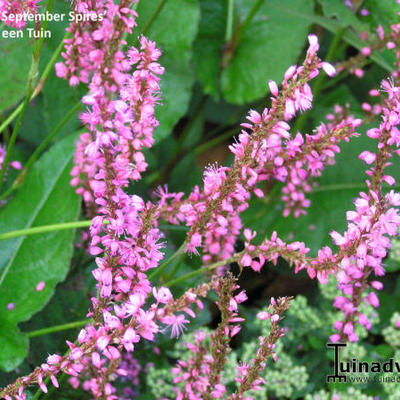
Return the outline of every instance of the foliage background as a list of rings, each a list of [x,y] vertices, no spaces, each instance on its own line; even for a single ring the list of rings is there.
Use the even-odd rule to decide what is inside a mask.
[[[188,192],[196,184],[200,184],[204,167],[210,163],[231,163],[227,146],[237,134],[249,108],[260,110],[269,105],[268,78],[280,82],[287,67],[302,60],[308,34],[316,31],[322,44],[320,57],[337,63],[354,55],[365,45],[359,38],[360,32],[374,32],[379,23],[388,31],[390,24],[398,20],[399,5],[393,0],[366,0],[360,5],[370,11],[370,16],[360,17],[338,0],[168,0],[142,1],[138,5],[138,26],[127,40],[129,44],[137,43],[138,34],[144,33],[160,45],[163,51],[161,62],[167,71],[162,79],[162,105],[157,112],[160,124],[155,133],[157,145],[145,154],[150,166],[143,180],[130,189],[149,200],[158,185],[168,183],[170,190]],[[78,246],[80,231],[62,230],[4,240],[0,244],[0,387],[42,362],[48,354],[65,351],[65,339],[74,340],[77,330],[34,336],[36,330],[84,319],[93,290],[92,270],[94,261]],[[289,295],[298,296],[285,323],[291,328],[280,352],[280,361],[267,370],[268,391],[259,398],[330,398],[334,391],[345,392],[342,398],[361,398],[360,389],[365,395],[391,399],[400,399],[400,385],[326,386],[325,381],[331,356],[325,349],[335,315],[331,305],[335,292],[334,282],[322,289],[303,274],[296,275],[281,261],[277,267],[265,266],[260,274],[247,270],[240,276],[240,285],[248,291],[249,300],[241,310],[248,320],[244,332],[236,339],[231,359],[247,359],[262,327],[253,324],[255,312],[272,296]],[[75,112],[60,130],[57,126],[70,111],[78,108],[84,87],[71,88],[51,71],[41,93],[29,104],[12,157],[25,164],[31,154],[55,128],[57,132],[51,144],[35,163],[10,201],[0,209],[0,233],[85,219],[79,200],[68,183],[75,140],[82,129]],[[352,200],[365,185],[364,165],[357,157],[360,152],[375,145],[364,136],[343,145],[336,165],[328,168],[311,195],[312,205],[306,216],[299,219],[283,218],[278,185],[273,186],[267,199],[254,199],[244,216],[244,223],[264,236],[277,230],[283,238],[305,241],[313,252],[330,241],[329,232],[333,229],[341,231],[345,228],[345,211],[352,208]],[[392,71],[393,55],[386,51],[373,55],[365,69],[365,78],[359,79],[345,72],[330,80],[321,78],[314,83],[315,108],[295,121],[293,131],[311,132],[335,104],[350,104],[354,116],[362,116],[361,104],[367,100],[368,90],[374,87]],[[386,260],[388,273],[384,280],[385,286],[373,331],[357,345],[351,346],[348,356],[383,360],[396,355],[399,359],[400,333],[393,328],[396,318],[390,320],[400,304],[400,257],[394,253]],[[0,123],[6,120],[24,98],[33,44],[26,37],[22,39],[0,39]],[[135,354],[148,372],[140,375],[139,398],[145,400],[168,394],[156,392],[162,387],[168,389],[171,382],[169,370],[183,347],[177,342],[172,352],[169,338],[159,337],[162,358],[152,354],[144,343]],[[45,41],[39,67],[41,75],[62,40],[67,23],[49,22],[52,38]],[[184,257],[158,277],[158,284],[201,267],[199,259]],[[183,239],[184,229],[163,226],[167,241],[166,258],[178,248]],[[215,307],[209,302],[205,310],[191,326],[190,332],[203,325],[213,328],[218,321]],[[84,393],[69,391],[68,384],[62,384],[63,390],[52,398],[86,398]],[[52,11],[67,14],[69,3],[58,1]],[[3,130],[1,140],[7,144],[13,128],[13,123]],[[38,293],[35,286],[45,276],[46,288]],[[9,188],[16,176],[10,171],[5,189]],[[10,301],[16,305],[12,313],[6,309]],[[399,165],[394,165],[394,176],[400,177]],[[180,294],[185,286],[176,286],[175,293]],[[377,122],[362,127],[361,133]]]

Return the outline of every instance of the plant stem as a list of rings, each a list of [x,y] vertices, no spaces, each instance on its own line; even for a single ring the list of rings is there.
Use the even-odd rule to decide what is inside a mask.
[[[186,245],[185,241],[174,254],[167,260],[163,263],[153,272],[149,275],[149,280],[151,280],[155,278],[159,275],[175,260],[181,255],[183,254],[186,246]]]
[[[194,148],[194,151],[196,155],[202,154],[210,148],[220,143],[225,141],[227,139],[231,138],[234,134],[238,132],[238,128],[234,128],[223,133],[223,134],[216,137],[204,143],[199,144],[199,145]]]
[[[27,333],[28,337],[31,338],[49,334],[56,332],[73,329],[82,327],[91,322],[90,320],[84,320],[80,321],[76,321],[59,325],[49,327],[33,331]]]
[[[42,391],[40,387],[38,387],[38,388],[31,400],[38,400],[40,397],[42,393]],[[44,380],[44,383],[47,387],[50,381],[50,378],[48,377]]]
[[[257,0],[257,1],[252,8],[241,26],[238,36],[237,40],[239,44],[239,42],[240,40],[244,31],[245,31],[252,21],[255,15],[258,11],[259,9],[262,5],[264,1],[265,0]]]
[[[46,225],[24,229],[11,231],[0,234],[0,240],[4,240],[13,238],[21,236],[44,233],[60,230],[65,230],[79,228],[83,228],[90,227],[92,220],[84,220],[80,221],[67,222],[58,224]],[[186,231],[189,230],[185,227],[174,226],[164,225],[160,225],[160,229],[166,230],[179,231]],[[107,220],[103,220],[105,225],[109,223]]]
[[[83,220],[79,221],[67,222],[58,224],[46,225],[24,229],[11,231],[0,234],[0,240],[4,240],[22,236],[44,233],[61,230],[65,230],[79,228],[83,228],[90,227],[92,220]],[[160,229],[168,230],[172,230],[187,231],[186,227],[173,226],[165,225],[160,225]],[[105,225],[109,224],[108,220],[104,220]]]
[[[30,101],[34,99],[40,92],[46,80],[54,65],[64,46],[64,40],[69,37],[69,33],[67,33],[62,40],[46,66],[40,79],[36,87],[31,96]],[[0,134],[4,132],[7,127],[21,112],[23,108],[24,103],[21,103],[7,118],[0,126]]]
[[[10,140],[8,144],[6,154],[2,166],[0,173],[0,193],[2,188],[3,182],[7,168],[11,155],[22,121],[22,120],[31,98],[33,81],[36,71],[37,66],[37,62],[33,57],[29,75],[28,82],[28,87],[26,96],[18,119],[12,133]]]
[[[221,266],[223,266],[232,262],[235,261],[240,253],[239,253],[234,256],[230,258],[207,266],[196,270],[192,272],[175,279],[169,281],[164,284],[164,286],[169,287],[173,286],[177,284],[193,277],[195,277],[204,273],[205,272],[213,270]]]
[[[0,201],[4,199],[19,187],[22,183],[29,169],[32,165],[37,159],[42,152],[52,140],[54,137],[77,111],[81,105],[80,100],[66,115],[63,120],[62,120],[36,149],[27,162],[23,169],[17,177],[10,188],[3,193],[0,197]]]
[[[168,0],[161,0],[161,1],[156,9],[142,30],[141,34],[146,35],[149,30],[156,19],[162,10],[165,5],[167,1]]]
[[[166,230],[180,232],[187,232],[189,231],[189,227],[184,226],[164,224],[160,224],[159,226],[160,230]]]
[[[39,386],[31,400],[38,400],[40,397],[42,393],[42,391],[40,387]],[[49,385],[50,381],[50,377],[48,377],[44,380],[44,384],[47,386]],[[60,382],[64,380],[66,375],[65,373],[62,373],[60,380]],[[64,354],[63,357],[67,356],[70,352],[72,350],[68,349]],[[78,343],[78,339],[76,339],[74,343],[75,345]],[[53,391],[51,388],[49,391],[49,393]]]
[[[175,275],[185,256],[184,252],[183,254],[180,255],[177,261],[170,272],[167,274],[165,278],[167,282],[168,281],[175,277]]]
[[[79,228],[89,227],[91,224],[91,220],[86,220],[84,221],[79,221],[62,223],[58,224],[48,225],[41,226],[7,232],[0,234],[0,240],[10,239],[21,236],[37,234],[50,232],[55,231],[72,229]]]
[[[227,29],[226,34],[226,41],[224,50],[222,54],[221,61],[221,68],[225,69],[229,64],[234,55],[242,37],[243,33],[251,23],[255,15],[263,3],[264,0],[257,0],[243,22],[243,24],[238,23],[234,31],[233,29],[233,2],[229,1]],[[230,12],[232,12],[232,14],[230,17]],[[228,38],[228,32],[229,34],[229,41]]]
[[[186,154],[186,150],[189,151],[194,147],[185,147],[185,143],[190,135],[193,127],[199,119],[203,117],[203,113],[204,107],[206,103],[207,97],[203,96],[201,100],[197,106],[194,112],[193,116],[185,126],[178,140],[176,149],[175,149],[167,162],[162,170],[155,173],[147,177],[146,182],[148,185],[159,184],[164,182],[168,180],[169,174],[173,171],[176,166],[183,158]]]
[[[44,42],[44,38],[40,38],[34,42],[34,47],[32,55],[32,60],[30,69],[28,77],[27,90],[26,96],[21,110],[17,121],[12,133],[10,140],[8,144],[6,153],[0,173],[0,194],[2,187],[4,178],[14,145],[15,144],[24,115],[33,95],[35,83],[38,73],[39,62],[42,48]],[[49,0],[46,9],[47,12],[50,12],[53,6],[54,0]],[[43,25],[45,30],[46,29],[48,21],[46,20]]]
[[[36,59],[38,60],[40,57],[41,51],[43,46],[44,38],[45,37],[40,37],[39,40],[35,41],[34,48],[34,54]],[[53,7],[54,1],[55,0],[49,0],[46,8],[46,12],[50,13]],[[41,25],[40,27],[44,30],[46,30],[48,24],[48,20],[46,18]]]
[[[47,393],[44,395],[42,399],[44,400],[46,399],[50,399],[50,397],[53,393],[53,392],[57,390],[56,387],[52,386],[50,386]],[[60,388],[62,384],[68,376],[68,375],[64,373],[63,372],[61,376],[58,380],[58,381]]]
[[[228,4],[227,21],[225,39],[225,43],[230,43],[233,37],[233,25],[234,5],[234,0],[228,0]]]
[[[367,184],[359,182],[361,183],[346,183],[334,184],[324,185],[318,186],[312,189],[311,193],[322,192],[332,191],[343,190],[352,190],[350,189],[356,190],[365,189]],[[382,189],[388,189],[399,190],[400,186],[382,186]]]

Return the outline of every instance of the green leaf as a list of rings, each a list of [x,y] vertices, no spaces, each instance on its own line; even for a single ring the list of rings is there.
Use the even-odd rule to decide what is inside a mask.
[[[76,87],[71,88],[66,80],[58,78],[55,73],[54,66],[46,81],[42,91],[44,101],[43,114],[49,132],[64,118],[66,113],[80,100],[87,91],[87,86],[82,84]],[[69,25],[68,18],[68,13],[71,9],[68,2],[54,2],[53,12],[61,15],[65,14],[64,21],[49,21],[48,28],[51,32],[51,38],[45,39],[41,59],[41,69],[43,69],[59,45],[65,34],[65,28]],[[81,125],[77,112],[57,134],[56,138],[64,137],[79,129]],[[64,61],[64,58],[60,56],[58,61]]]
[[[381,330],[388,325],[393,313],[398,312],[398,304],[400,304],[400,296],[395,293],[388,293],[384,291],[379,294],[380,305],[377,311],[379,315],[379,321],[380,321],[377,325]]]
[[[385,270],[388,272],[395,272],[400,270],[400,261],[391,257],[389,257],[389,258],[385,260]]]
[[[44,104],[44,116],[49,132],[55,128],[64,118],[67,112],[70,111],[86,92],[83,85],[76,88],[71,88],[66,81],[57,77],[53,70],[50,74],[43,90]],[[77,131],[81,126],[77,112],[75,116],[73,116],[57,134],[56,138],[58,139],[64,137],[72,132]]]
[[[26,356],[28,352],[29,342],[27,335],[23,334],[19,330],[16,325],[5,324],[1,321],[0,330],[0,338],[2,345],[2,350],[0,354],[0,368],[6,371],[11,371],[17,367],[23,360]]]
[[[315,335],[311,334],[310,333],[307,337],[307,340],[311,347],[312,348],[316,350],[320,351],[325,348],[326,344],[324,340],[320,338]]]
[[[368,22],[373,28],[377,27],[378,25],[382,25],[387,33],[388,32],[392,23],[398,23],[398,12],[400,12],[400,5],[396,1],[388,0],[365,0],[364,6],[369,12],[368,16],[364,17],[364,20]]]
[[[161,78],[162,106],[156,108],[156,116],[161,125],[155,130],[155,138],[158,142],[167,136],[181,117],[186,113],[191,95],[191,90],[194,80],[193,73],[189,66],[192,44],[197,32],[200,14],[197,0],[176,0],[167,2],[154,22],[146,36],[155,41],[163,52],[160,62],[165,68],[165,73]],[[138,29],[139,33],[150,19],[161,1],[154,1],[140,2],[138,8]]]
[[[380,344],[375,347],[374,346],[374,351],[380,355],[384,360],[388,360],[393,354],[394,353],[393,349],[390,345],[386,344]]]
[[[85,320],[86,315],[90,304],[90,294],[96,285],[91,271],[95,268],[94,259],[93,263],[85,267],[81,263],[77,266],[77,273],[69,273],[68,278],[56,287],[55,294],[46,306],[29,321],[20,326],[24,332],[29,332],[48,327],[60,325],[70,322]],[[45,359],[47,354],[59,353],[65,351],[65,340],[75,341],[78,328],[69,330],[57,332],[48,335],[38,336],[32,339],[34,341],[28,356],[24,364],[37,365],[41,363]],[[74,259],[78,259],[79,255],[75,253]]]
[[[340,22],[343,27],[351,27],[358,32],[368,29],[368,27],[359,20],[354,12],[350,8],[346,6],[343,0],[318,0],[321,5],[323,9],[324,15],[328,17],[335,17]]]
[[[374,0],[366,1],[363,7],[369,10],[370,14],[366,17],[360,17],[360,19],[346,6],[342,0],[318,0],[322,6],[325,16],[331,17],[335,17],[341,26],[350,28],[344,33],[343,37],[348,43],[360,50],[363,46],[368,46],[368,43],[361,40],[351,31],[356,31],[357,33],[364,32],[370,33],[375,31],[377,25],[382,24],[385,28],[387,33],[390,29],[390,23],[397,21],[397,12],[400,11],[400,5],[393,1],[389,0]],[[393,70],[393,64],[395,60],[393,52],[385,50],[382,52],[376,52],[370,57],[378,64],[389,71]]]
[[[16,39],[4,38],[0,38],[0,54],[3,56],[0,64],[0,112],[1,112],[13,106],[25,95],[26,91],[27,78],[31,60],[31,49],[27,40],[23,38]]]
[[[44,140],[48,133],[48,131],[44,115],[44,103],[43,96],[44,95],[40,94],[30,103],[26,110],[19,132],[19,136],[23,138],[28,143],[37,146]]]
[[[321,16],[302,10],[290,8],[283,10],[280,4],[271,3],[271,7],[273,7],[279,11],[284,12],[298,20],[301,20],[310,24],[316,24],[334,34],[343,27],[341,25],[338,21]],[[355,33],[348,29],[342,34],[342,39],[356,49],[360,50],[367,44],[359,38]],[[387,60],[385,56],[379,52],[375,52],[369,57],[383,68],[390,72],[394,70],[391,60]]]
[[[268,79],[280,81],[287,67],[295,63],[305,43],[306,36],[309,30],[310,22],[307,18],[298,18],[291,13],[301,12],[312,14],[312,2],[308,0],[270,0],[264,2],[248,27],[243,33],[241,41],[232,59],[222,75],[222,91],[226,100],[233,103],[242,103],[252,101],[265,95]],[[239,15],[244,16],[248,15],[256,0],[240,0],[235,3]]]
[[[219,82],[221,58],[221,54],[224,44],[224,36],[226,27],[227,5],[227,0],[218,1],[212,0],[200,0],[201,14],[201,18],[197,37],[193,47],[193,62],[196,75],[203,87],[204,93],[212,95],[215,98],[219,97]]]
[[[3,346],[0,356],[0,368],[9,371],[21,363],[27,351],[27,339],[18,331],[17,324],[28,319],[45,305],[52,295],[56,284],[64,279],[68,270],[73,248],[73,231],[64,230],[35,235],[20,237],[0,242],[0,341]],[[0,232],[58,223],[76,220],[79,212],[79,198],[69,184],[75,134],[60,142],[46,153],[35,165],[27,176],[23,184],[15,196],[0,213]],[[41,281],[45,281],[45,288],[41,291],[36,291],[36,285]],[[9,303],[14,303],[14,310],[6,309]],[[13,332],[12,340],[7,332]],[[8,357],[11,351],[15,355]]]

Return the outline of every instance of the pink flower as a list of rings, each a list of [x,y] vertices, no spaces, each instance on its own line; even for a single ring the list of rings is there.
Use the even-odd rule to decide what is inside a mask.
[[[189,321],[185,319],[184,314],[177,315],[179,316],[171,315],[167,316],[161,319],[161,321],[169,327],[171,327],[171,338],[176,337],[177,337],[182,333],[185,328],[185,324],[189,323]]]
[[[372,164],[376,159],[376,154],[372,153],[368,151],[363,151],[359,156],[360,160],[361,159],[368,165]]]
[[[278,86],[275,81],[270,80],[268,83],[269,87],[269,89],[272,95],[276,97],[278,96],[279,92]]]
[[[336,70],[331,64],[327,62],[323,62],[321,65],[323,70],[325,71],[328,76],[333,77],[335,74],[336,76]]]
[[[280,318],[278,314],[275,314],[270,317],[272,323],[273,321],[274,323],[279,321]]]
[[[171,300],[173,299],[173,298],[172,294],[168,288],[162,287],[158,290],[155,288],[153,288],[153,295],[154,297],[159,303],[166,304]]]

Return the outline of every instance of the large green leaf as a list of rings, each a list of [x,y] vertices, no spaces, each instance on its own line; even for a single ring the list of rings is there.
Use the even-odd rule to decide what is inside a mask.
[[[31,59],[31,50],[28,41],[24,38],[14,39],[0,38],[0,54],[3,56],[0,64],[0,112],[4,111],[17,103],[26,93],[27,78]]]
[[[75,266],[71,264],[71,269],[66,280],[58,285],[53,296],[46,306],[30,320],[20,325],[20,328],[24,331],[33,331],[47,327],[54,326],[77,321],[85,320],[87,312],[90,306],[90,298],[94,291],[96,281],[93,279],[92,270],[96,267],[94,262],[88,265],[83,265],[81,255],[74,252],[74,258],[79,264]],[[55,332],[50,335],[38,336],[34,338],[27,358],[23,364],[38,365],[45,359],[47,354],[58,353],[65,350],[65,340],[69,340],[74,341],[79,328],[68,331]]]
[[[191,90],[194,79],[193,74],[189,66],[192,44],[197,32],[200,14],[197,0],[176,0],[167,2],[146,34],[146,36],[155,41],[162,48],[163,54],[159,62],[165,67],[165,74],[161,77],[162,106],[156,108],[156,115],[161,125],[155,131],[155,140],[161,140],[167,136],[181,117],[186,113],[191,95]],[[138,22],[138,29],[134,34],[138,34],[151,18],[160,3],[159,1],[140,2],[138,8],[139,17]]]
[[[298,12],[312,14],[312,2],[308,0],[270,0],[264,2],[248,27],[243,33],[241,41],[232,59],[222,75],[222,89],[225,99],[230,102],[237,103],[248,102],[261,97],[265,94],[268,79],[280,81],[286,68],[295,62],[305,44],[306,37],[310,26],[310,21],[305,18],[298,18],[293,14],[285,11]],[[235,3],[237,7],[237,11],[240,16],[247,16],[257,0],[240,0]]]
[[[369,11],[369,15],[363,18],[363,19],[371,24],[371,29],[378,25],[382,25],[387,33],[389,29],[390,24],[394,23],[398,23],[398,12],[400,12],[400,5],[397,1],[389,0],[365,0],[364,7]]]
[[[215,97],[219,97],[219,82],[221,67],[221,55],[224,45],[224,39],[226,26],[227,10],[227,0],[216,1],[214,0],[200,0],[201,16],[198,35],[194,43],[193,62],[197,77],[202,84],[204,93],[209,94]]]
[[[324,15],[330,17],[334,17],[339,20],[343,27],[351,27],[358,32],[369,28],[359,20],[354,12],[350,8],[346,6],[343,0],[318,0],[322,7],[324,12]]]
[[[299,21],[303,21],[303,23],[316,24],[322,27],[332,33],[335,34],[342,29],[341,23],[336,20],[314,14],[308,10],[302,10],[294,8],[285,8],[283,2],[275,2],[277,1],[269,3],[270,7],[275,9],[277,12],[286,14]],[[355,48],[359,50],[366,46],[366,43],[359,38],[355,33],[348,29],[343,32],[342,37],[343,40]],[[370,57],[376,63],[388,71],[392,71],[394,70],[390,56],[387,60],[386,54],[382,54],[378,52],[374,52]]]
[[[0,368],[9,371],[21,363],[27,351],[28,343],[26,336],[20,333],[17,327],[18,322],[27,320],[44,306],[53,294],[55,285],[66,277],[72,253],[73,231],[65,230],[36,235],[24,236],[2,241],[0,243],[0,341],[3,347],[0,356]],[[60,142],[47,152],[34,166],[13,200],[0,212],[0,232],[23,229],[75,220],[78,216],[80,200],[69,185],[71,164],[75,134]],[[41,281],[45,281],[45,288],[41,291],[36,291],[36,285]],[[12,311],[6,307],[11,303],[15,304]]]

